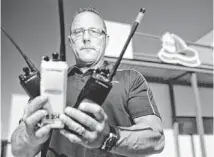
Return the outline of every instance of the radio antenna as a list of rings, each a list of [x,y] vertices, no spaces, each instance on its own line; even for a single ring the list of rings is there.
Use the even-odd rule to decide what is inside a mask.
[[[117,70],[118,66],[119,66],[123,56],[126,50],[128,45],[129,45],[130,41],[134,34],[144,15],[145,11],[144,7],[143,10],[141,7],[139,14],[138,12],[138,16],[137,16],[135,21],[133,25],[129,35],[123,48],[118,59],[115,64],[112,70],[109,75],[108,79],[110,80],[108,81],[112,81],[113,78]]]
[[[31,61],[23,52],[20,48],[15,42],[9,34],[8,35],[2,26],[1,29],[4,33],[9,39],[18,50],[24,59],[28,66],[32,73],[33,72],[38,72],[39,71]]]
[[[65,32],[64,23],[64,19],[63,4],[63,0],[58,0],[59,11],[59,15],[60,29],[61,42],[60,45],[60,60],[62,61],[66,61],[66,52],[65,48],[66,50],[65,41]]]

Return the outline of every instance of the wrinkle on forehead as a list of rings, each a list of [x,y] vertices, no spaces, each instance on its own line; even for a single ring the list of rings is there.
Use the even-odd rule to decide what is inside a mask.
[[[82,12],[75,16],[75,17],[72,23],[71,28],[71,29],[84,28],[91,28],[91,27],[95,28],[99,28],[105,30],[102,18],[96,14],[92,12]]]

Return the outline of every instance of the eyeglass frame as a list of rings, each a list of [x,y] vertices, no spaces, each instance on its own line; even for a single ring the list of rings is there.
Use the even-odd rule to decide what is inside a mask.
[[[107,33],[102,29],[91,27],[87,29],[82,28],[78,28],[73,30],[70,29],[70,36],[68,36],[69,38],[74,40],[78,38],[83,37],[83,36],[85,32],[85,31],[89,31],[88,32],[91,37],[97,38],[103,35],[107,35]],[[77,30],[81,30],[82,32],[82,34],[76,37],[75,38],[73,34],[72,36],[73,33],[72,32]],[[93,30],[91,29],[98,30],[97,32],[97,33],[100,33],[100,35],[95,37],[96,36],[91,35],[90,30]],[[102,32],[98,32],[99,31],[100,31]]]

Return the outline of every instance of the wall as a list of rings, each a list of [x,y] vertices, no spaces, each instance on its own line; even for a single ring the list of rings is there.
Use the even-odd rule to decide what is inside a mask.
[[[195,97],[193,93],[193,89],[191,87],[183,86],[177,86],[177,85],[173,87],[174,91],[176,110],[176,115],[179,116],[196,116],[195,105]],[[153,92],[156,102],[162,116],[164,125],[164,128],[168,128],[167,129],[172,127],[172,120],[171,105],[169,92],[168,85],[162,84],[150,83],[151,88]],[[213,89],[211,88],[199,88],[200,93],[201,107],[202,111],[202,116],[207,117],[213,117]]]

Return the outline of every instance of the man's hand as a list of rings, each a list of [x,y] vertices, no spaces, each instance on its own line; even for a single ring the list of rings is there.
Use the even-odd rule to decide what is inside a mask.
[[[70,107],[66,107],[65,110],[65,114],[60,115],[60,118],[70,130],[72,130],[74,133],[65,130],[61,130],[60,133],[62,134],[73,143],[77,143],[82,145],[88,148],[97,148],[101,147],[103,143],[105,138],[109,133],[108,117],[101,106],[95,103],[88,100],[83,100],[80,104],[78,109],[77,109]],[[89,116],[92,115],[94,116]]]
[[[33,146],[37,146],[43,143],[48,139],[51,128],[51,126],[50,125],[46,125],[41,127],[38,126],[38,123],[48,114],[47,110],[42,109],[45,104],[47,101],[47,97],[46,97],[39,96],[34,99],[28,104],[27,105],[24,110],[23,120],[25,124],[26,132],[25,137],[25,142],[26,142]]]

